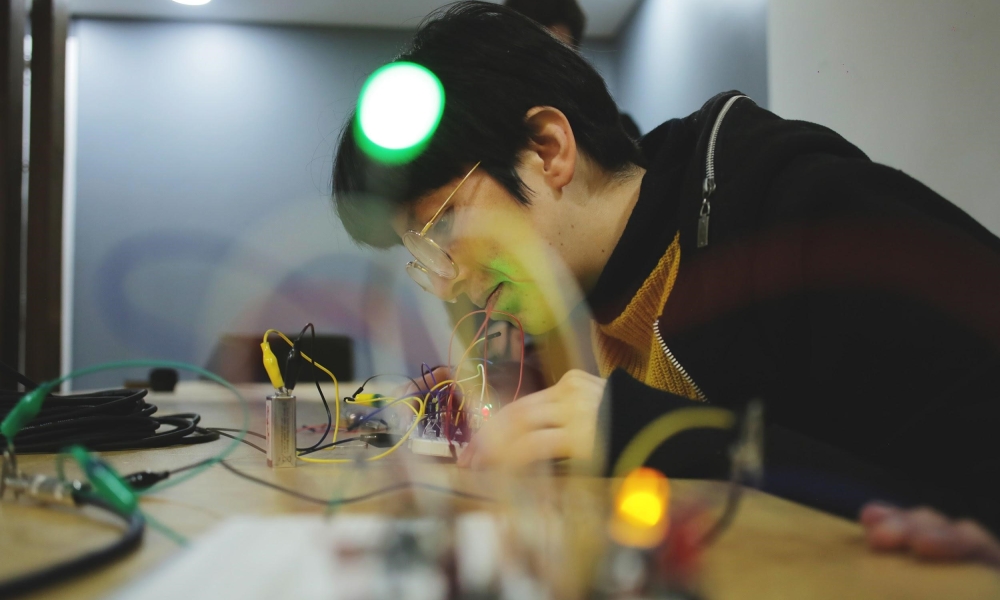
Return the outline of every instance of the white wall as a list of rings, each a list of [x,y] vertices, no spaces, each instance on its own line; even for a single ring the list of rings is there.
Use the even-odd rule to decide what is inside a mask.
[[[320,332],[349,334],[357,341],[357,376],[399,371],[418,357],[431,362],[440,357],[449,329],[439,302],[430,321],[445,333],[432,340],[422,315],[424,295],[403,274],[404,256],[361,251],[349,240],[334,213],[328,194],[334,146],[341,126],[367,74],[399,51],[407,33],[179,22],[79,20],[74,27],[79,47],[79,75],[72,367],[125,358],[164,358],[204,364],[221,334],[258,333],[271,326],[293,331],[312,320]],[[119,385],[124,374],[111,372],[74,382],[77,388]],[[393,345],[409,339],[407,349]]]
[[[580,52],[594,67],[600,73],[613,96],[617,98],[620,55],[620,46],[618,42],[603,40],[586,40],[581,43]]]
[[[872,159],[906,171],[966,210],[994,232],[1000,233],[1000,8],[998,0],[770,0],[768,48],[771,109],[782,117],[809,120],[831,127],[862,148]]]
[[[688,115],[717,93],[733,89],[740,89],[762,106],[768,106],[766,37],[767,17],[767,0],[644,0],[622,32],[619,40],[620,54],[617,87],[617,99],[624,110],[632,115],[644,133],[668,119]]]
[[[181,22],[80,19],[73,24],[78,49],[78,126],[66,157],[78,152],[69,197],[76,196],[76,220],[66,239],[74,251],[67,264],[71,337],[65,341],[73,369],[125,358],[163,358],[204,364],[220,335],[259,333],[269,326],[293,331],[312,320],[321,333],[346,333],[356,340],[358,377],[380,372],[415,371],[421,362],[442,363],[450,329],[440,302],[421,292],[403,274],[405,250],[381,253],[356,249],[333,213],[329,195],[334,143],[367,75],[398,52],[411,36],[407,32]],[[616,46],[605,41],[586,45],[584,50],[606,74],[615,66]],[[107,373],[74,382],[77,389],[120,385],[122,373]]]

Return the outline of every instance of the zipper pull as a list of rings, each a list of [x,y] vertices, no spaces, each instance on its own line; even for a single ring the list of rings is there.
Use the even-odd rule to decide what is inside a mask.
[[[709,199],[715,189],[715,185],[714,178],[705,178],[703,186],[703,199],[700,210],[699,215],[697,231],[697,248],[703,248],[708,245],[711,205]]]

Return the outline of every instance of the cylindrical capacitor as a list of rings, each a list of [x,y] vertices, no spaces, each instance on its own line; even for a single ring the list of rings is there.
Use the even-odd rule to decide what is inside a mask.
[[[296,466],[296,399],[293,395],[281,393],[266,397],[266,439],[267,461],[268,466],[274,468],[287,468]]]

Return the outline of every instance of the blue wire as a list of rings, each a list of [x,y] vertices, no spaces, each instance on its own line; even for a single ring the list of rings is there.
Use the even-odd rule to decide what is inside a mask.
[[[433,386],[438,384],[435,377],[434,378],[433,372],[427,363],[421,363],[421,374],[422,380],[425,385],[428,389],[432,388]],[[433,384],[434,385],[428,385],[426,379],[426,374],[430,374]]]
[[[400,402],[413,398],[413,396],[408,396],[408,397],[395,400],[379,408],[373,412],[360,419],[356,425],[353,429],[356,429],[372,418],[376,415],[390,407]]]

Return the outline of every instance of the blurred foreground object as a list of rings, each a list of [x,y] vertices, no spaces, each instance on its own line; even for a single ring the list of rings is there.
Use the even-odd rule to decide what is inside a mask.
[[[643,467],[633,471],[625,477],[616,495],[614,511],[610,527],[610,536],[618,543],[625,546],[648,548],[655,546],[663,540],[669,528],[669,517],[670,489],[669,482],[663,474],[653,469]]]
[[[868,544],[873,550],[887,552],[908,552],[923,560],[942,562],[963,561],[975,561],[1000,569],[1000,541],[979,524],[970,520],[953,520],[929,508],[904,509],[882,503],[874,502],[865,506],[858,519],[865,528]]]
[[[365,83],[359,97],[354,133],[360,147],[373,158],[384,163],[395,164],[408,162],[420,154],[435,132],[444,112],[445,94],[442,84],[432,72],[423,66],[409,62],[395,62],[384,66],[374,72]]]

